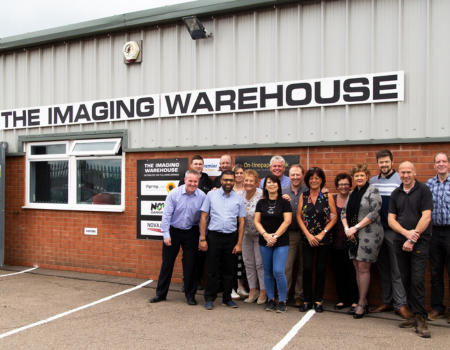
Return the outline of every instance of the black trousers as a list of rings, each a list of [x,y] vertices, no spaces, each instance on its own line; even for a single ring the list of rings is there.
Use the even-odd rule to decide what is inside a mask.
[[[439,313],[444,313],[446,309],[444,302],[444,290],[445,286],[444,281],[444,268],[447,263],[447,271],[450,279],[450,226],[432,226],[432,236],[430,244],[430,256],[431,288],[431,307]]]
[[[349,304],[358,303],[359,299],[359,292],[356,279],[356,274],[353,262],[349,257],[348,249],[331,249],[331,254],[330,252],[332,266],[335,278],[338,301],[345,304]]]
[[[168,292],[175,262],[181,246],[183,250],[183,260],[182,260],[185,288],[185,294],[186,298],[194,298],[197,290],[197,275],[195,267],[195,258],[199,243],[199,226],[193,226],[190,230],[181,230],[170,226],[171,246],[166,246],[163,241],[162,264],[157,286],[156,295],[165,298]]]
[[[415,243],[412,252],[407,252],[403,250],[404,241],[394,241],[398,265],[400,272],[403,285],[405,289],[408,304],[411,308],[413,315],[420,315],[427,320],[428,314],[425,308],[425,276],[429,251],[430,236],[423,236]]]
[[[304,302],[322,302],[323,298],[325,282],[326,266],[328,255],[331,249],[331,245],[315,247],[311,247],[308,241],[304,240],[302,245],[303,261],[303,280]],[[314,291],[314,299],[313,296],[313,275],[314,257],[317,252],[316,265],[316,275]]]
[[[231,254],[238,240],[238,232],[227,234],[215,231],[209,231],[207,238],[208,248],[208,253],[207,257],[208,263],[207,274],[207,278],[204,295],[206,301],[213,301],[217,298],[219,277],[220,275],[220,266],[221,266],[223,277],[223,300],[226,302],[232,300],[231,295],[234,279],[236,278],[237,258],[237,254]]]

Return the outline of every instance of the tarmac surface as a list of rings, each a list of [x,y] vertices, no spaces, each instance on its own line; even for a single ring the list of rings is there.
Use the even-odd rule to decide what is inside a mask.
[[[37,269],[31,270],[27,267],[3,266],[0,270],[0,349],[243,349],[426,349],[450,349],[450,327],[448,316],[429,323],[432,339],[422,339],[412,329],[401,329],[397,326],[401,319],[392,312],[369,315],[360,320],[355,320],[344,311],[334,311],[332,302],[324,302],[325,313],[318,314],[311,311],[305,314],[290,306],[285,314],[264,311],[261,305],[238,302],[239,308],[231,309],[220,305],[221,297],[214,302],[214,310],[208,311],[204,309],[204,300],[200,290],[197,296],[198,306],[188,306],[184,294],[179,292],[181,285],[172,284],[167,300],[156,304],[151,304],[147,301],[155,295],[156,281],[151,282],[139,279],[54,270]],[[19,274],[12,273],[26,271]]]

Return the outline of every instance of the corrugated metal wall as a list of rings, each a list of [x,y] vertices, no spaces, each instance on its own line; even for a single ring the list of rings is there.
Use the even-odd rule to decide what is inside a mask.
[[[450,137],[450,122],[448,116],[450,108],[450,0],[349,0],[345,1],[323,1],[242,13],[231,16],[212,18],[204,22],[205,27],[214,34],[212,39],[193,41],[182,24],[162,27],[77,41],[7,54],[0,56],[0,110],[187,90],[204,89],[262,83],[405,70],[405,102],[227,114],[168,118],[2,131],[1,140],[10,143],[9,152],[17,152],[18,135],[117,129],[129,129],[129,148],[137,148],[259,144],[277,143],[435,137]],[[127,40],[143,40],[143,64],[124,65],[121,50]]]

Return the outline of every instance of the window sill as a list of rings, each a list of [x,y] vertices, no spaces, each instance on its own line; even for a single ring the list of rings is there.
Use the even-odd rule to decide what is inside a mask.
[[[75,211],[79,211],[102,212],[124,212],[125,208],[121,206],[117,206],[117,208],[109,206],[94,205],[92,206],[81,206],[71,207],[63,205],[53,205],[55,206],[43,205],[36,206],[34,205],[27,205],[22,207],[22,209],[31,209],[50,210],[54,210]]]

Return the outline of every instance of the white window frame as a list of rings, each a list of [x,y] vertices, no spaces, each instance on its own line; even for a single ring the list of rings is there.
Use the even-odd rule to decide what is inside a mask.
[[[116,143],[113,149],[112,150],[98,151],[95,152],[95,156],[108,155],[113,155],[117,154],[121,144],[121,139],[119,138],[115,138],[113,139],[105,139],[83,140],[75,140],[71,143],[70,150],[68,150],[68,154],[70,155],[81,156],[90,156],[92,155],[92,151],[74,151],[75,148],[77,144],[84,144],[89,143],[91,144],[95,143],[114,142]]]
[[[125,212],[125,152],[122,152],[122,155],[110,155],[106,156],[100,155],[104,152],[99,152],[94,156],[78,156],[70,152],[73,148],[75,142],[80,142],[80,140],[74,140],[70,141],[38,142],[30,142],[26,144],[26,189],[25,193],[26,197],[24,209],[68,210],[102,212]],[[121,205],[112,205],[76,204],[77,196],[76,185],[77,179],[77,160],[94,160],[97,159],[121,159],[122,174],[121,179]],[[31,162],[46,161],[68,161],[69,170],[68,177],[68,204],[54,203],[34,203],[30,202]],[[31,155],[31,146],[57,145],[58,144],[66,144],[66,154]],[[119,140],[118,144],[120,148],[121,139],[95,139],[91,140],[83,140],[88,142],[112,140]],[[115,147],[117,153],[118,147]]]

